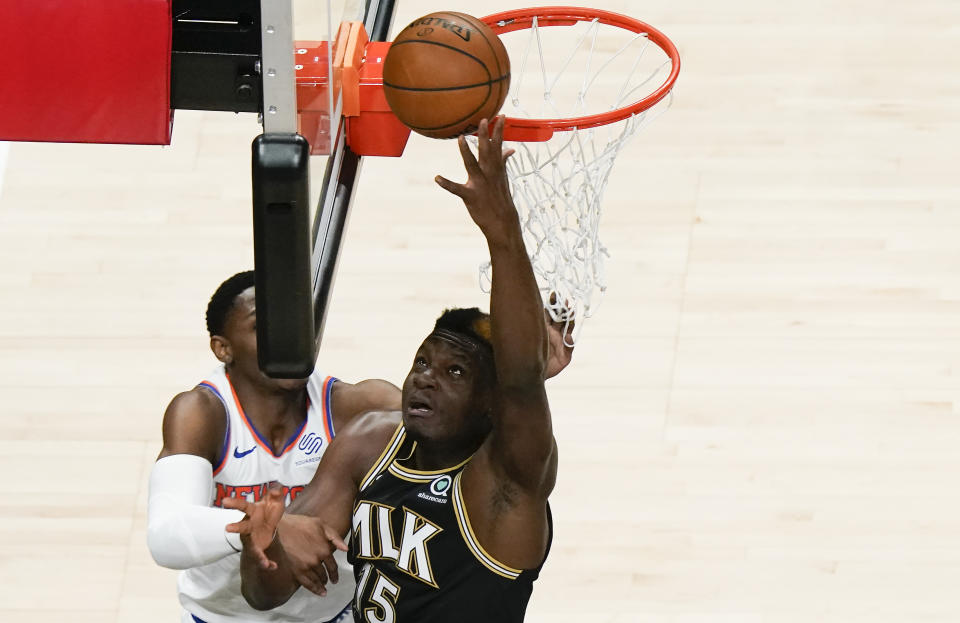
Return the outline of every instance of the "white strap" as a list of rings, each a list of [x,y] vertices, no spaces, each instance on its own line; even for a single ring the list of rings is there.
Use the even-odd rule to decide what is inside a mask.
[[[205,565],[241,550],[239,535],[225,533],[225,525],[241,520],[244,515],[241,511],[212,507],[214,487],[211,464],[206,458],[188,454],[178,454],[160,458],[152,469],[149,486],[147,539],[150,552],[157,564],[168,568],[183,569]]]

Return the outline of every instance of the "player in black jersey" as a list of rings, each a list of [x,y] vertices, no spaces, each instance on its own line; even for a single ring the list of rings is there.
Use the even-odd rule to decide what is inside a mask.
[[[493,270],[489,317],[475,309],[446,311],[419,348],[402,388],[402,413],[369,413],[344,428],[325,453],[314,479],[289,509],[284,523],[302,525],[301,539],[294,548],[285,539],[286,552],[274,538],[274,529],[284,510],[276,493],[255,504],[237,499],[228,505],[246,511],[248,516],[232,529],[243,534],[243,593],[254,608],[267,609],[284,602],[300,584],[319,593],[336,568],[326,558],[333,546],[347,549],[339,535],[350,533],[350,555],[356,577],[355,620],[404,623],[522,621],[533,582],[545,560],[553,534],[547,499],[555,484],[557,453],[543,380],[565,366],[570,356],[561,339],[548,338],[539,291],[523,242],[518,215],[510,194],[504,165],[513,150],[502,150],[503,119],[498,117],[491,130],[486,120],[480,124],[477,159],[461,136],[459,146],[469,178],[463,185],[438,177],[438,185],[460,197],[488,242]]]

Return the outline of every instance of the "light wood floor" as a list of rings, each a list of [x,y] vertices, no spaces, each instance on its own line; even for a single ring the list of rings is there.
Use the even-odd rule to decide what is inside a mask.
[[[554,549],[529,608],[533,623],[951,622],[960,620],[960,505],[956,483],[960,469],[960,179],[955,165],[960,136],[960,3],[948,0],[880,4],[858,0],[688,2],[619,0],[602,4],[658,25],[678,43],[684,62],[673,108],[621,155],[607,195],[603,239],[610,250],[608,295],[582,336],[572,367],[550,386],[561,456]],[[159,448],[161,414],[170,397],[198,381],[215,362],[206,345],[202,313],[211,292],[226,275],[252,266],[248,145],[259,129],[251,115],[178,113],[171,148],[12,144],[0,198],[0,575],[0,621],[156,623],[178,621],[173,572],[154,566],[145,546],[146,477]],[[318,366],[349,381],[374,376],[400,381],[416,346],[444,304],[485,304],[475,280],[484,245],[461,207],[432,184],[435,173],[462,179],[453,143],[414,139],[404,159],[365,161]],[[400,2],[397,25],[437,8],[480,12],[474,3],[454,0],[444,3]],[[484,13],[512,6],[500,0],[484,3]]]

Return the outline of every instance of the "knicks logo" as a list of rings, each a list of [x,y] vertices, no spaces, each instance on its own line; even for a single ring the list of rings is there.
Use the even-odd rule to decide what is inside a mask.
[[[312,432],[301,439],[297,447],[307,455],[313,454],[320,450],[324,443],[324,438]]]

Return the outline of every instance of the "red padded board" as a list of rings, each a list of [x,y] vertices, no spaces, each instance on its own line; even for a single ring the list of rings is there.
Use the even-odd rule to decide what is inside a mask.
[[[112,143],[169,144],[172,115],[170,108],[171,0],[0,0],[0,140]]]

